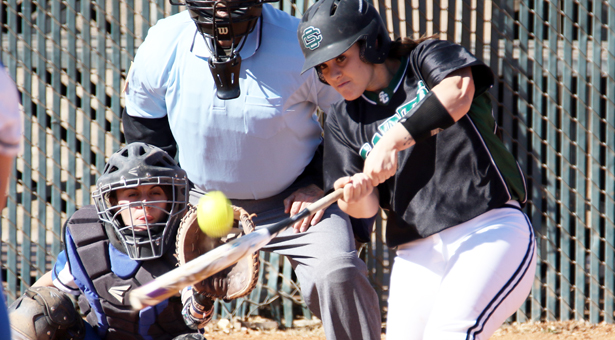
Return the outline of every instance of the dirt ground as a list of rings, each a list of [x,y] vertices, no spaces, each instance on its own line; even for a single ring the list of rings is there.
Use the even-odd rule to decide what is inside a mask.
[[[240,340],[246,339],[255,340],[326,340],[321,324],[318,320],[312,320],[295,324],[295,328],[282,330],[276,328],[275,322],[264,319],[255,319],[244,322],[223,320],[211,323],[206,330],[205,336],[207,340],[229,340],[233,339]],[[600,340],[615,339],[615,324],[592,324],[585,322],[568,321],[568,322],[530,323],[504,325],[489,339],[494,340]],[[384,333],[381,340],[385,340]]]

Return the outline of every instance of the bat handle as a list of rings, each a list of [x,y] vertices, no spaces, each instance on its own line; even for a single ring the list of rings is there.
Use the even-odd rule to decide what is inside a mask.
[[[302,210],[298,213],[274,224],[266,228],[270,234],[274,236],[291,225],[317,212],[326,208],[332,204],[340,198],[344,190],[340,188],[329,194],[321,198],[317,201],[311,204],[306,208]]]
[[[343,188],[339,188],[324,197],[313,203],[306,209],[309,210],[310,215],[326,208],[338,200],[342,196],[343,192]]]
[[[290,218],[290,219],[294,223],[314,214],[319,211],[325,209],[335,202],[341,197],[343,192],[343,188],[339,188],[309,205],[309,206]]]

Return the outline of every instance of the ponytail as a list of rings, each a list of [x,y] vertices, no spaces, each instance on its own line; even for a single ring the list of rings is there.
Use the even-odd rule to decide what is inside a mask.
[[[435,39],[439,38],[439,34],[434,34],[430,36],[423,36],[416,40],[406,37],[397,39],[391,43],[391,47],[388,56],[389,58],[400,59],[409,56],[413,49],[419,44],[424,41],[431,39]]]

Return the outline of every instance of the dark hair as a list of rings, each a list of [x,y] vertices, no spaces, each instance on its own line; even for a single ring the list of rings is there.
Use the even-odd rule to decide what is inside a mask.
[[[439,34],[434,34],[430,36],[424,35],[416,40],[407,37],[399,38],[392,42],[390,50],[388,56],[390,58],[400,59],[409,55],[415,47],[422,42],[431,39],[435,39],[439,38]]]
[[[430,36],[423,36],[416,40],[408,38],[399,38],[392,42],[391,41],[390,47],[387,58],[400,59],[409,55],[412,51],[417,46],[422,42],[431,39],[437,39],[439,36],[439,34],[434,34]],[[361,61],[367,64],[373,64],[364,55],[366,40],[360,40],[357,42],[360,52],[359,56]],[[316,69],[319,80],[323,83],[328,85],[323,75],[319,64],[314,67]],[[376,47],[378,44],[378,40],[375,43]]]

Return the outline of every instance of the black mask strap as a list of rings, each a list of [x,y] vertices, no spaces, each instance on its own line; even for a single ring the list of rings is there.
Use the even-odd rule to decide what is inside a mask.
[[[235,57],[225,61],[217,61],[215,57],[209,58],[209,66],[217,88],[217,94],[218,98],[225,100],[237,98],[240,94],[239,81],[239,77],[241,66],[241,57],[238,53]]]

